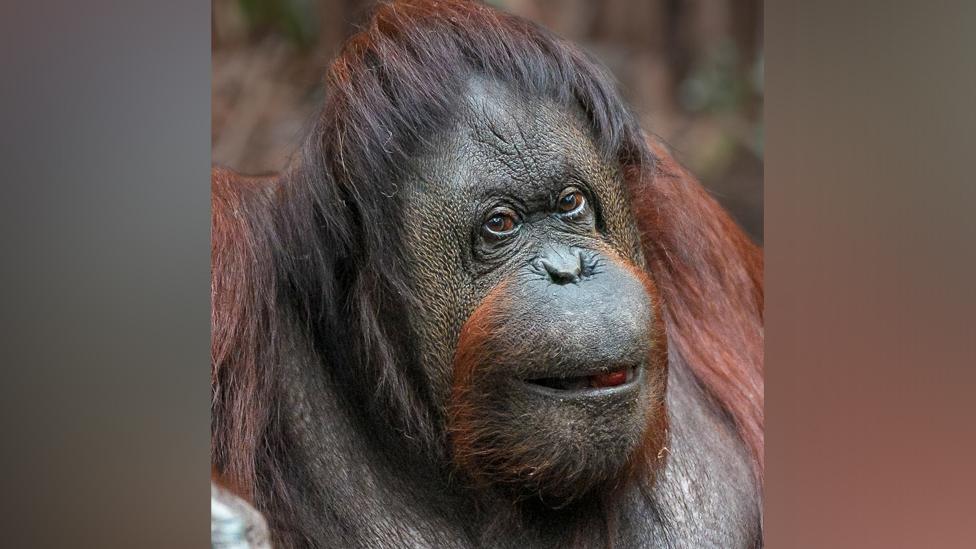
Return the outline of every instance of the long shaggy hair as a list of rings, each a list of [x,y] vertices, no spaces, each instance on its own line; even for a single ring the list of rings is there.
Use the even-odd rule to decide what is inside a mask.
[[[213,177],[212,296],[212,459],[217,476],[264,509],[276,531],[301,530],[301,524],[288,524],[298,482],[281,465],[291,443],[281,419],[284,396],[290,390],[281,373],[281,363],[296,352],[308,368],[320,367],[367,407],[371,422],[390,425],[424,452],[443,444],[428,386],[419,367],[404,304],[413,297],[400,268],[398,188],[414,158],[450,121],[471,75],[484,75],[520,92],[583,108],[600,153],[623,169],[644,243],[650,273],[662,296],[670,353],[679,353],[709,394],[726,410],[755,456],[757,479],[762,479],[763,420],[761,255],[718,205],[656,145],[650,150],[635,118],[622,103],[605,72],[581,52],[536,25],[469,1],[406,0],[381,4],[363,30],[351,38],[328,72],[325,104],[292,167],[279,177],[234,183],[227,173],[217,170]]]

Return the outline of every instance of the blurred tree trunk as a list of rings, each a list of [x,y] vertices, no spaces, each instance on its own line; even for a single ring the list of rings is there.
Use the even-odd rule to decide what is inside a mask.
[[[735,8],[732,12],[732,33],[735,40],[744,54],[743,61],[755,61],[757,54],[761,51],[763,43],[762,27],[763,21],[763,0],[742,0],[735,4]]]
[[[322,0],[317,3],[318,21],[318,35],[317,39],[319,53],[329,60],[333,59],[336,55],[340,46],[345,40],[348,28],[347,19],[347,10],[352,0]]]
[[[629,49],[661,52],[666,44],[667,16],[670,2],[666,0],[646,0],[642,2],[634,2],[630,0],[606,0],[599,3],[590,35],[592,40],[618,42]]]
[[[318,20],[318,53],[326,59],[331,60],[335,58],[344,42],[357,30],[357,25],[361,24],[373,2],[366,0],[319,0],[316,5]]]
[[[238,0],[212,0],[212,18],[211,22],[213,47],[221,47],[231,45],[239,45],[246,41],[248,31],[246,23],[241,12]]]

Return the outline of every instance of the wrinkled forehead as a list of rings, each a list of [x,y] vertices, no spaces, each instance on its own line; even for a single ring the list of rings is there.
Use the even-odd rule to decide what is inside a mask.
[[[469,83],[453,123],[423,158],[424,167],[428,169],[425,185],[439,187],[441,191],[476,196],[492,192],[495,187],[517,185],[527,191],[540,190],[551,186],[553,181],[581,179],[596,183],[612,178],[613,168],[599,156],[581,108],[574,106],[563,106],[548,98],[529,95],[501,83],[475,77]]]

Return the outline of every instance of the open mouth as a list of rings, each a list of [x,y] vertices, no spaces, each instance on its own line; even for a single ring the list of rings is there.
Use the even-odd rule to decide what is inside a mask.
[[[527,384],[535,385],[557,391],[579,391],[589,389],[602,389],[622,386],[631,383],[638,377],[638,366],[630,366],[590,375],[566,377],[549,377],[524,380]]]

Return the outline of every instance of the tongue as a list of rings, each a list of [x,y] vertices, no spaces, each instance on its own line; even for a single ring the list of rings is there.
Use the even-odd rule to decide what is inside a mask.
[[[611,372],[593,375],[589,377],[590,382],[590,386],[595,388],[612,387],[624,384],[626,382],[627,374],[627,370],[619,370]]]

